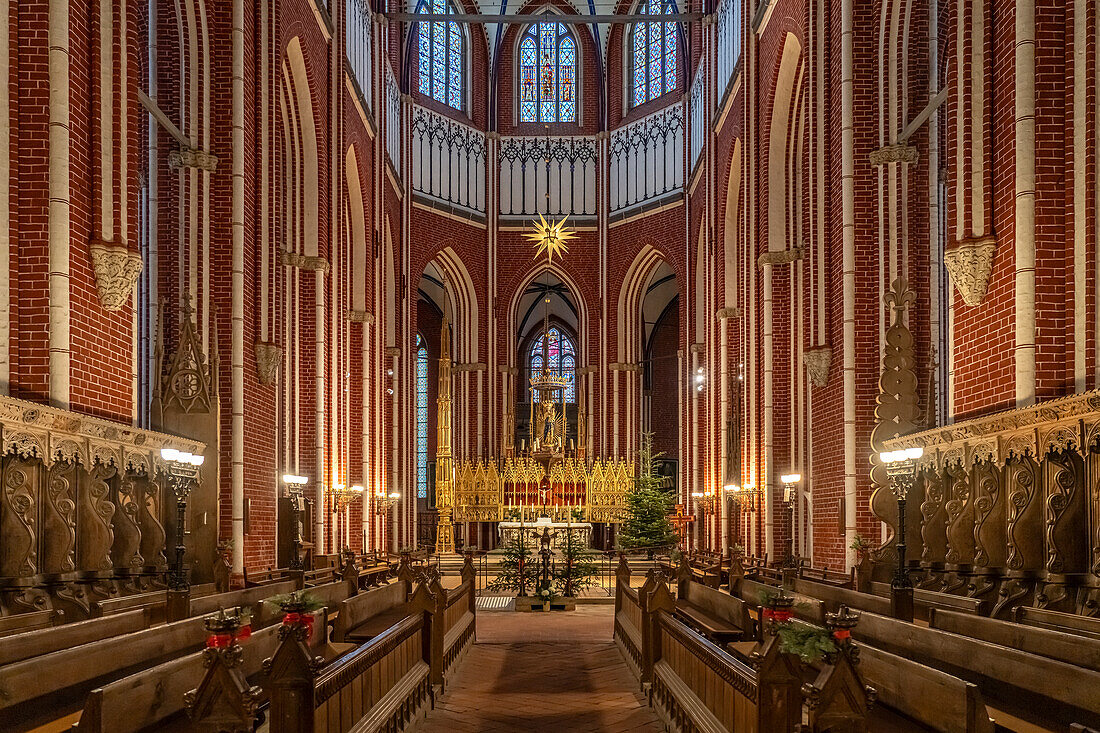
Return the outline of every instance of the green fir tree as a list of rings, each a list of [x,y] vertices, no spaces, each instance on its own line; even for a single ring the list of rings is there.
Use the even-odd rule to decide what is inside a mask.
[[[592,585],[599,570],[594,554],[589,548],[583,538],[584,532],[579,528],[567,528],[560,547],[561,554],[557,561],[554,571],[555,590],[559,595],[575,598],[584,590]]]
[[[656,551],[667,550],[677,545],[678,536],[670,518],[672,509],[672,498],[664,487],[664,480],[657,474],[657,460],[662,454],[653,454],[652,433],[645,433],[638,454],[638,473],[634,481],[634,487],[627,495],[627,518],[620,531],[618,540],[620,548],[626,550],[646,550],[650,558]]]
[[[530,594],[535,591],[538,577],[538,560],[535,550],[535,543],[525,530],[512,533],[512,538],[504,547],[497,577],[487,585],[488,590]]]

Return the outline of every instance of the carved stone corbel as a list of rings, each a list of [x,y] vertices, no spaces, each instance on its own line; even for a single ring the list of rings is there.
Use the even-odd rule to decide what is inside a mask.
[[[123,308],[130,299],[134,287],[143,267],[142,256],[122,245],[114,245],[101,242],[93,242],[90,246],[90,257],[95,275],[100,302],[107,311],[117,311]]]
[[[918,150],[914,147],[901,143],[882,147],[872,151],[869,155],[869,162],[875,166],[879,166],[891,163],[905,163],[914,164],[918,162],[919,158]]]
[[[832,351],[830,346],[824,345],[807,349],[803,355],[803,360],[808,372],[811,382],[815,387],[822,388],[827,386],[829,369],[831,364]]]
[[[953,283],[958,290],[965,304],[972,307],[980,304],[986,294],[996,248],[996,240],[991,237],[961,241],[953,248],[944,253],[944,262]]]
[[[214,172],[219,161],[218,157],[208,152],[197,149],[185,149],[177,151],[171,151],[168,156],[168,164],[170,168],[194,168],[209,172]]]
[[[284,250],[280,250],[280,264],[308,271],[328,273],[330,269],[330,264],[325,258],[317,256],[308,256]]]
[[[370,325],[374,323],[375,319],[373,314],[364,310],[348,310],[348,319],[350,322],[359,323]]]
[[[772,251],[761,253],[758,258],[758,264],[761,268],[766,265],[770,265],[774,266],[788,264],[801,260],[804,254],[803,248],[799,247],[786,250]]]
[[[716,319],[720,321],[723,320],[739,318],[741,314],[740,309],[736,307],[726,307],[718,310],[716,313]]]
[[[282,349],[274,343],[259,341],[255,343],[255,354],[259,383],[267,387],[275,384],[278,370],[282,355]]]

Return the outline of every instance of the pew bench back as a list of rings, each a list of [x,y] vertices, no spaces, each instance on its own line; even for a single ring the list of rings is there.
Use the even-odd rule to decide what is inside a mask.
[[[1043,609],[1032,608],[1020,606],[1014,610],[1014,618],[1016,622],[1032,627],[1047,629],[1094,639],[1100,639],[1100,618],[1090,617]]]
[[[1096,671],[1100,671],[1100,639],[1087,638],[1048,629],[1025,626],[1021,624],[937,609],[931,609],[929,621],[930,627],[1057,660]]]
[[[393,582],[379,588],[360,593],[343,601],[339,605],[338,616],[334,625],[333,639],[338,642],[347,642],[372,619],[396,619],[395,614],[402,613],[406,603],[405,586],[403,582]],[[380,633],[384,629],[371,629]]]
[[[824,603],[819,599],[795,592],[793,594],[795,601],[793,611],[794,616],[808,622],[819,626],[824,625],[825,618]],[[760,607],[765,605],[766,598],[779,592],[778,587],[745,578],[738,583],[736,591],[738,596],[752,606]]]
[[[115,614],[101,619],[92,619],[54,627],[30,631],[7,637],[0,644],[0,666],[6,665],[116,636],[132,633],[147,628],[149,624],[147,610],[139,609]]]

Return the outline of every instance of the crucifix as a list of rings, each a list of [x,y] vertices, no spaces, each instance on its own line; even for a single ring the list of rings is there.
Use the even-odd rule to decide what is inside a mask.
[[[686,543],[686,533],[688,525],[695,521],[695,517],[684,513],[684,504],[676,504],[676,513],[670,517],[670,520],[675,526],[679,542],[679,548],[683,553]]]

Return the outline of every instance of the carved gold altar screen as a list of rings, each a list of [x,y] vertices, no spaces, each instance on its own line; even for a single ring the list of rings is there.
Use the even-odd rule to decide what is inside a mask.
[[[626,511],[626,495],[633,485],[634,464],[624,460],[595,460],[590,466],[573,458],[567,458],[553,466],[547,476],[544,465],[529,456],[502,460],[459,461],[455,467],[453,516],[456,521],[499,521],[518,520],[533,521],[540,516],[548,516],[555,521],[569,520],[608,523],[623,522]]]

